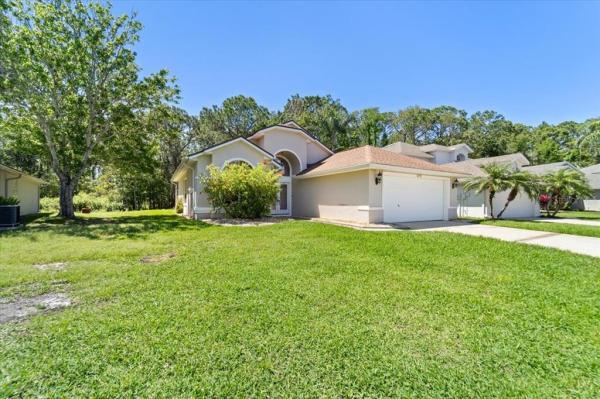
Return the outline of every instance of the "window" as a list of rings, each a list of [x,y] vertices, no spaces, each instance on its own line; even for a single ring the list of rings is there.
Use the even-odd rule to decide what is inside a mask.
[[[245,165],[251,168],[252,168],[252,165],[246,161],[237,159],[239,160],[233,160],[226,162],[225,168],[226,167],[230,165]]]
[[[283,176],[290,176],[291,173],[291,169],[290,165],[288,161],[282,157],[277,157],[278,161],[283,165]]]
[[[456,161],[458,162],[463,161],[467,160],[466,159],[465,155],[461,153],[459,153],[456,157]]]

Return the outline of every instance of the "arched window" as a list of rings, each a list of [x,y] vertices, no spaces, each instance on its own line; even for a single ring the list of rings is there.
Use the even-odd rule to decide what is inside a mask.
[[[233,159],[235,160],[226,161],[224,167],[227,167],[231,165],[244,165],[250,168],[252,168],[252,166],[248,161],[240,159]]]
[[[458,162],[463,161],[467,160],[466,159],[465,155],[461,153],[459,153],[456,157],[456,161]]]
[[[277,157],[277,158],[279,162],[283,165],[283,176],[290,176],[291,174],[291,167],[289,162],[284,158],[280,156]]]

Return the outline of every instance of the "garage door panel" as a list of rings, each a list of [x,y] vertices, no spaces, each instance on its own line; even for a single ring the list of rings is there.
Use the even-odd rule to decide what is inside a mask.
[[[444,218],[444,180],[413,176],[408,176],[389,174],[384,174],[383,183],[383,196],[384,222],[403,222],[416,221],[439,220]]]

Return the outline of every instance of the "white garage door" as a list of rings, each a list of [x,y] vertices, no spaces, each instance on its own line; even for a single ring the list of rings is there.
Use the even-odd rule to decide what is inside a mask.
[[[383,196],[384,222],[390,223],[397,222],[440,220],[444,219],[444,180],[435,179],[406,175],[388,174],[387,172],[383,177]]]

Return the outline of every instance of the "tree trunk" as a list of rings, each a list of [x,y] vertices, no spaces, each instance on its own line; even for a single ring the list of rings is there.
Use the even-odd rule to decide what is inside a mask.
[[[518,190],[512,189],[508,196],[503,208],[499,213],[497,216],[498,219],[500,219],[507,208],[511,201],[513,201],[517,194],[518,194]]]
[[[74,213],[73,200],[74,193],[75,189],[75,185],[71,179],[67,178],[68,179],[60,179],[60,211],[59,216],[69,219],[74,219],[75,217]]]
[[[488,197],[490,209],[490,215],[492,219],[495,219],[493,211],[493,199],[495,195],[495,191],[490,191]]]

